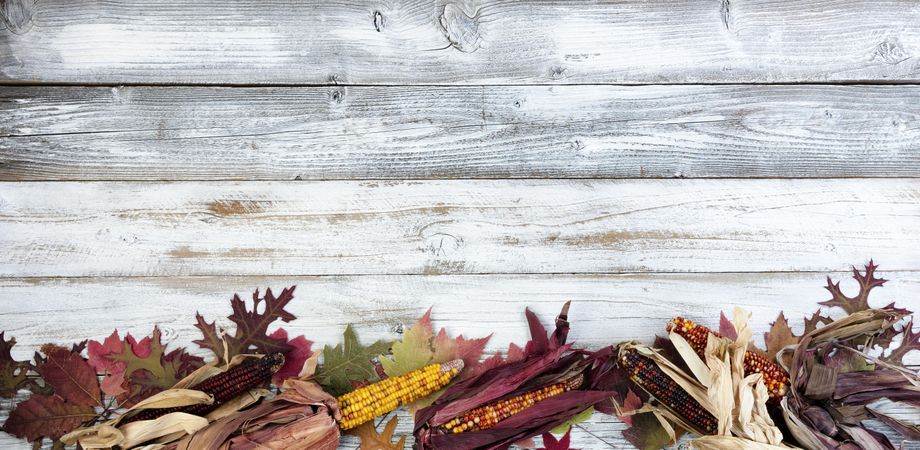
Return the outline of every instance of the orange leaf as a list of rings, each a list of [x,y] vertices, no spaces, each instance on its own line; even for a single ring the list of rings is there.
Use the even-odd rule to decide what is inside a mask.
[[[406,436],[401,436],[396,443],[392,442],[393,436],[398,423],[398,419],[395,415],[385,426],[383,433],[378,433],[374,425],[373,421],[367,422],[357,427],[349,432],[358,436],[361,442],[357,450],[404,450],[405,446]]]

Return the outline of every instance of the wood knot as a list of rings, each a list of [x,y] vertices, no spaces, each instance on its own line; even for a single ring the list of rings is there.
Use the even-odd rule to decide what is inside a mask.
[[[898,38],[894,36],[889,36],[876,46],[872,58],[873,61],[877,58],[881,59],[885,64],[896,65],[910,58],[910,56],[904,49]]]
[[[340,105],[344,100],[346,93],[345,88],[337,88],[332,90],[330,97],[332,101]]]
[[[380,11],[373,11],[373,25],[377,32],[381,32],[385,26],[385,22],[384,17]]]
[[[38,0],[0,0],[0,18],[8,29],[14,34],[24,34],[31,30],[34,7]]]
[[[479,31],[479,24],[478,19],[475,14],[469,15],[459,7],[453,4],[446,4],[439,20],[444,35],[450,43],[451,46],[462,52],[469,53],[474,52],[480,48],[482,43],[482,38]]]

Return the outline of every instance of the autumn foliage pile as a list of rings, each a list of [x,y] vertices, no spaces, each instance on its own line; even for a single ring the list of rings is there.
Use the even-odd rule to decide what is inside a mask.
[[[128,447],[157,440],[151,449],[240,448],[335,449],[343,431],[357,436],[363,450],[405,450],[408,436],[397,436],[398,418],[392,416],[379,432],[374,421],[343,427],[343,404],[371,402],[358,389],[389,378],[388,382],[362,390],[395,396],[393,389],[410,389],[408,410],[415,415],[414,436],[420,449],[505,449],[513,444],[536,449],[532,438],[542,436],[543,450],[570,450],[570,428],[597,412],[618,416],[628,426],[622,435],[639,449],[659,449],[684,438],[692,449],[895,449],[896,443],[866,424],[873,419],[909,439],[920,439],[920,425],[885,413],[878,398],[920,408],[920,376],[904,367],[905,355],[920,348],[920,334],[913,331],[912,313],[893,304],[870,306],[869,293],[884,284],[872,262],[863,271],[853,270],[860,290],[849,297],[829,277],[827,287],[833,297],[805,319],[802,333],[795,333],[783,313],[773,322],[761,349],[755,346],[747,312],[737,309],[709,331],[705,318],[676,318],[659,324],[668,337],[657,337],[651,347],[636,340],[590,351],[568,343],[568,303],[549,333],[535,314],[525,311],[532,339],[522,345],[511,343],[506,352],[482,355],[491,337],[470,338],[433,328],[430,309],[397,340],[363,343],[349,324],[340,343],[318,349],[304,336],[291,337],[283,326],[297,319],[288,309],[295,288],[254,293],[249,303],[235,295],[230,301],[229,329],[197,313],[194,324],[201,334],[194,349],[165,345],[161,329],[154,325],[148,336],[114,332],[101,341],[87,340],[68,347],[47,343],[27,361],[13,360],[14,338],[0,331],[0,395],[12,406],[2,430],[40,446],[49,441],[56,450],[78,442],[82,448]],[[194,388],[220,374],[238,398],[220,398]],[[229,380],[239,373],[247,373],[246,383]],[[450,373],[419,368],[448,367]],[[428,390],[412,390],[415,382]]]

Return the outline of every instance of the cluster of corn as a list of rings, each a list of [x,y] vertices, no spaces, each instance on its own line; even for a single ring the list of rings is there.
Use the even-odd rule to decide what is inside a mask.
[[[714,416],[704,409],[701,405],[673,380],[665,374],[655,362],[649,358],[640,354],[634,350],[630,350],[624,353],[620,361],[621,366],[626,370],[631,380],[642,388],[652,396],[678,414],[705,434],[710,434],[717,431],[718,421]]]
[[[121,421],[122,424],[142,420],[148,420],[155,419],[169,413],[180,412],[203,416],[216,409],[221,405],[252,389],[261,385],[270,379],[272,375],[284,365],[285,357],[280,353],[272,353],[261,358],[255,359],[249,359],[225,372],[213,376],[190,388],[196,390],[204,392],[212,396],[214,400],[212,404],[199,404],[186,406],[165,408],[143,409],[136,414]]]
[[[785,394],[790,381],[787,372],[777,364],[770,361],[758,353],[747,351],[744,356],[743,364],[746,376],[755,373],[761,373],[772,402],[779,402]],[[667,331],[672,331],[686,339],[697,354],[703,357],[710,333],[720,336],[704,326],[699,325],[688,319],[677,317],[668,324]]]
[[[462,416],[455,418],[440,427],[447,433],[459,433],[490,429],[500,422],[548,398],[579,388],[584,379],[582,373],[567,380],[530,391],[511,398],[494,402],[471,410]]]
[[[451,380],[463,367],[463,360],[456,360],[441,364],[432,364],[399,376],[390,377],[357,389],[338,397],[337,401],[341,409],[342,418],[338,426],[343,430],[348,430],[371,420],[375,417],[394,410],[399,406],[411,403],[433,393],[449,384]]]

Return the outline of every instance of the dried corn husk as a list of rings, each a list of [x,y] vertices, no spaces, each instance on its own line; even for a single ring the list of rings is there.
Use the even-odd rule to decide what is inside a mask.
[[[209,394],[187,388],[238,365],[247,359],[261,357],[257,355],[238,355],[222,368],[212,364],[203,366],[181,380],[172,388],[154,395],[140,402],[116,418],[90,427],[79,428],[62,437],[61,441],[69,445],[77,444],[86,449],[100,449],[116,447],[129,448],[148,442],[161,443],[172,442],[206,427],[209,422],[233,413],[254,403],[271,392],[263,389],[254,389],[221,406],[204,417],[178,412],[167,414],[153,420],[141,420],[120,425],[122,419],[144,409],[175,407],[214,402]]]
[[[790,370],[791,389],[789,395],[781,404],[784,419],[791,433],[807,450],[821,450],[836,449],[843,445],[864,449],[894,449],[894,445],[884,435],[860,426],[862,420],[874,416],[891,425],[894,430],[909,438],[917,436],[915,425],[898,421],[866,406],[883,397],[893,401],[900,401],[920,406],[920,377],[915,373],[902,367],[881,360],[866,353],[862,349],[870,346],[874,338],[879,336],[905,316],[904,311],[889,308],[859,311],[805,335],[797,345],[790,349],[793,354]],[[865,368],[842,370],[838,367],[824,364],[831,355],[842,355],[861,360]]]
[[[614,354],[611,348],[592,353],[572,349],[571,344],[565,343],[569,327],[566,305],[556,320],[556,329],[549,337],[537,318],[528,311],[528,319],[531,329],[532,341],[525,346],[525,357],[521,360],[502,364],[476,376],[452,385],[432,405],[417,412],[415,427],[416,447],[421,450],[448,449],[455,450],[484,449],[505,449],[515,442],[545,433],[596,404],[609,400],[615,394],[596,387],[595,369],[602,367]],[[567,379],[579,373],[586,376],[581,388],[561,393],[537,403],[487,429],[451,434],[442,431],[441,426],[455,417],[496,400],[513,396]]]
[[[721,438],[711,438],[701,443],[699,448],[768,448],[782,445],[783,433],[776,427],[767,410],[768,392],[759,373],[744,377],[743,360],[753,334],[747,324],[750,313],[736,307],[733,322],[738,336],[733,340],[713,335],[708,339],[704,359],[699,357],[687,341],[679,335],[672,332],[670,337],[678,353],[686,364],[690,373],[684,371],[658,351],[638,343],[629,343],[620,345],[620,351],[634,350],[654,361],[662,371],[679,385],[719,421],[717,434]],[[664,417],[697,434],[704,434],[663,404],[655,403],[649,405],[659,418]],[[747,442],[752,447],[737,447],[736,442]],[[723,443],[726,447],[714,447]],[[758,443],[767,447],[757,447]]]
[[[339,443],[340,435],[337,422],[342,416],[334,398],[312,380],[319,352],[307,360],[299,378],[285,380],[282,393],[271,400],[255,407],[228,415],[216,421],[166,448],[172,450],[214,449],[229,450],[250,449],[335,450]]]

